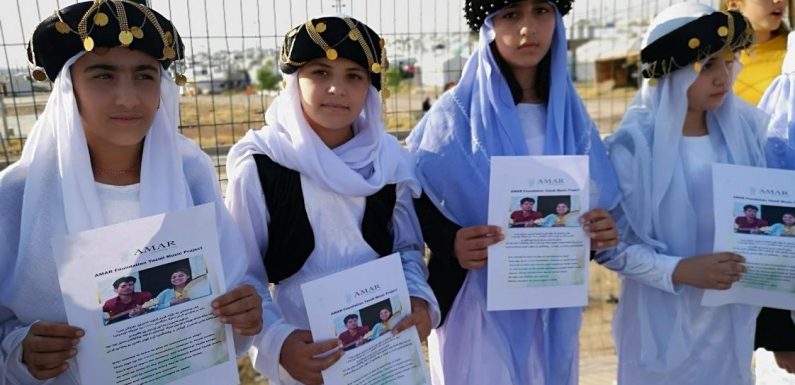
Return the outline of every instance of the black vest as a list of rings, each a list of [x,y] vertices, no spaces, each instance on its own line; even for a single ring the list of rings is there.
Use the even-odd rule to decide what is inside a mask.
[[[276,284],[298,272],[315,248],[314,235],[306,210],[299,173],[275,162],[263,153],[254,155],[270,219],[268,227],[268,247],[263,256],[263,260],[270,282]],[[392,230],[392,218],[396,201],[396,186],[390,183],[373,195],[367,197],[361,227],[363,238],[372,249],[380,256],[385,256],[393,253],[394,241]]]

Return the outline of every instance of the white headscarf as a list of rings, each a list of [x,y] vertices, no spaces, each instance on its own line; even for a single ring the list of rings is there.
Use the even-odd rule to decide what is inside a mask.
[[[646,244],[653,247],[656,252],[688,257],[696,254],[696,235],[690,226],[683,226],[681,220],[671,220],[671,209],[683,212],[693,212],[696,202],[691,200],[681,154],[683,128],[688,105],[687,91],[699,75],[691,64],[659,78],[657,86],[651,86],[649,80],[644,80],[641,89],[630,105],[616,134],[606,140],[611,158],[617,167],[622,194],[621,207],[632,231]],[[640,311],[636,316],[640,325],[641,365],[651,371],[666,372],[676,367],[689,357],[681,352],[693,352],[688,302],[650,286],[639,285],[638,294],[649,311]],[[710,140],[714,148],[726,148],[725,157],[718,162],[761,167],[765,164],[761,143],[766,117],[762,112],[740,100],[730,91],[720,107],[706,113]],[[711,7],[699,4],[685,3],[670,7],[655,18],[643,43],[645,46],[675,29],[704,15],[715,12]],[[740,351],[746,348],[745,330],[737,330],[738,335],[731,337]],[[745,319],[749,312],[738,305],[730,305],[739,307],[731,310],[737,319]],[[742,357],[736,357],[738,365],[745,365]],[[735,63],[733,77],[739,70],[739,64]]]
[[[23,220],[34,217],[33,212],[42,212],[42,204],[62,198],[64,217],[70,234],[105,225],[100,206],[81,118],[75,98],[70,67],[83,55],[82,51],[67,61],[54,83],[54,87],[44,111],[33,127],[19,162],[21,167],[28,167],[25,196],[37,196],[36,207],[23,208]],[[141,188],[140,197],[141,217],[187,207],[191,201],[189,190],[183,175],[181,155],[177,140],[178,112],[178,88],[167,72],[161,69],[161,96],[160,105],[145,140],[140,173]],[[54,181],[44,178],[57,166],[58,174]]]
[[[770,121],[767,132],[766,154],[768,167],[795,170],[795,32],[789,32],[787,52],[782,65],[782,73],[774,79],[760,101],[759,108],[771,115]]]
[[[250,155],[260,153],[264,154],[284,167],[297,171],[330,190],[341,195],[362,197],[374,194],[387,184],[408,183],[415,197],[419,196],[420,188],[415,176],[409,154],[400,145],[394,136],[385,133],[381,116],[381,108],[378,91],[371,85],[369,89],[365,105],[362,112],[353,124],[355,135],[351,140],[334,149],[330,149],[310,127],[303,113],[297,74],[284,75],[286,83],[285,89],[271,104],[265,114],[266,125],[260,130],[250,131],[230,150],[227,161],[227,174],[230,179],[234,178],[241,160]]]

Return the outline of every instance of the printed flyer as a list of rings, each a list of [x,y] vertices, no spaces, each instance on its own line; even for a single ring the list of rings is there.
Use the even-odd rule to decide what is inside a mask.
[[[221,262],[214,204],[195,207],[90,230],[70,236],[53,239],[54,254],[69,323],[87,331],[78,346],[77,360],[80,367],[81,383],[90,384],[144,385],[179,384],[239,384],[231,327],[221,324],[212,313],[211,300],[224,292],[225,285]]]
[[[589,210],[589,174],[587,156],[512,156],[491,158],[488,223],[502,227],[506,239],[488,248],[488,262],[487,307],[489,311],[587,306],[587,291],[590,242],[578,218]]]
[[[334,365],[322,372],[325,385],[430,385],[429,374],[416,327],[412,327],[393,336],[391,330],[400,320],[411,312],[410,299],[399,254],[396,253],[350,269],[303,284],[302,289],[313,337],[317,341],[338,338],[345,353]]]

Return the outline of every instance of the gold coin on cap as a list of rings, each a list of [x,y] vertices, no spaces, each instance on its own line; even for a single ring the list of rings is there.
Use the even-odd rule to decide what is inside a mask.
[[[93,50],[94,48],[94,43],[93,39],[89,36],[83,40],[83,44],[84,50],[89,52]]]
[[[358,40],[359,36],[359,35],[356,31],[352,30],[349,33],[349,37],[350,39],[355,41]]]
[[[700,62],[695,62],[694,65],[694,69],[696,73],[700,73],[702,69],[702,63]]]
[[[68,34],[71,30],[69,26],[64,22],[63,21],[59,21],[55,23],[55,27],[58,32],[62,34]]]
[[[725,26],[720,26],[717,31],[718,35],[722,37],[726,37],[728,35],[729,31],[727,27]]]
[[[326,29],[327,27],[325,23],[321,22],[315,26],[316,31],[320,33],[323,33]]]
[[[47,77],[46,73],[43,69],[39,68],[33,69],[32,76],[36,81],[43,81],[47,79]]]
[[[186,84],[187,82],[187,77],[183,74],[178,74],[175,79],[175,83],[180,86],[182,86]]]
[[[173,47],[167,46],[163,48],[163,55],[165,58],[170,60],[175,58],[176,56],[176,52]]]
[[[108,17],[105,13],[101,12],[97,12],[93,17],[94,24],[100,26],[106,26],[109,20]]]
[[[371,66],[371,70],[372,72],[377,74],[381,72],[381,67],[379,63],[373,63]]]
[[[138,39],[142,39],[144,36],[143,30],[139,27],[138,26],[135,26],[131,27],[130,31],[135,38]]]
[[[173,36],[171,32],[170,31],[166,31],[163,38],[164,40],[166,45],[171,45],[173,42]]]
[[[700,41],[699,39],[694,37],[695,38],[691,38],[688,42],[688,46],[692,49],[698,48],[700,45]]]
[[[132,43],[134,38],[132,33],[129,31],[121,31],[118,36],[118,39],[121,44],[125,46],[128,46]]]
[[[337,51],[335,49],[331,48],[326,51],[326,55],[327,59],[332,60],[332,61],[337,59],[338,55]]]

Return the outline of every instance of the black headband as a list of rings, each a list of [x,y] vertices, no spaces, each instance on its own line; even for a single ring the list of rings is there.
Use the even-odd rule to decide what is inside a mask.
[[[67,60],[82,51],[90,51],[100,47],[126,47],[144,52],[159,61],[165,70],[174,62],[184,58],[184,46],[180,37],[172,23],[162,15],[146,6],[130,0],[98,0],[77,3],[56,11],[37,26],[27,47],[28,59],[32,68],[34,80],[42,81],[47,79],[54,80]],[[181,74],[176,77],[177,84],[185,84],[185,76]]]
[[[470,28],[475,32],[479,31],[488,16],[499,11],[509,5],[520,2],[525,0],[467,0],[464,9],[465,13],[465,17]],[[556,7],[561,15],[565,15],[570,11],[573,0],[547,0]]]
[[[703,16],[684,25],[659,38],[641,50],[640,57],[642,65],[642,75],[647,78],[658,78],[681,68],[709,57],[725,48],[735,51],[746,48],[753,42],[754,32],[748,20],[738,12],[734,11],[716,12]]]
[[[293,28],[286,34],[281,52],[280,67],[285,74],[292,74],[309,61],[320,58],[335,60],[339,57],[348,59],[360,65],[369,72],[371,84],[380,92],[382,85],[382,75],[387,69],[388,65],[384,46],[385,42],[379,35],[366,25],[352,18],[344,17],[325,17],[310,20]]]

